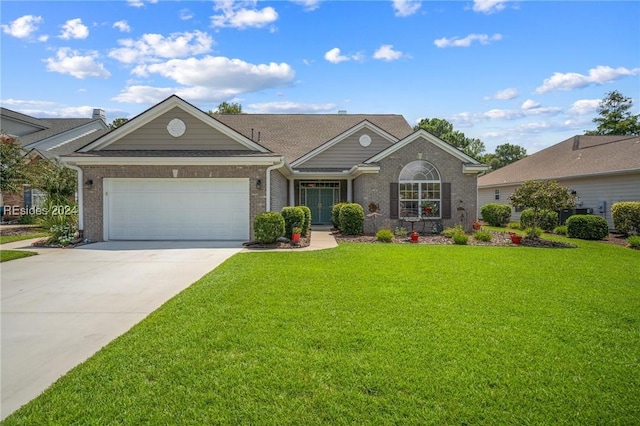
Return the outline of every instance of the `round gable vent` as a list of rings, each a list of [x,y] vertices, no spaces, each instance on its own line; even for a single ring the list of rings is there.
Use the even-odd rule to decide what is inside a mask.
[[[364,147],[368,147],[371,144],[372,140],[370,136],[366,134],[362,134],[364,135],[360,136],[359,141],[360,145]]]

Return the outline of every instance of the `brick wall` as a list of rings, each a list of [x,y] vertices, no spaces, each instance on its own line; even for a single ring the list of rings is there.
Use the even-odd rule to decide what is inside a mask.
[[[271,170],[271,211],[280,212],[282,208],[288,205],[288,180],[277,170]]]
[[[390,219],[390,182],[397,182],[401,171],[405,165],[413,161],[419,160],[418,153],[422,156],[422,160],[428,161],[436,167],[441,176],[441,182],[451,182],[451,219],[443,219],[442,223],[445,228],[461,223],[469,231],[477,209],[477,174],[463,174],[461,161],[424,139],[420,138],[382,160],[379,164],[381,169],[379,174],[365,174],[356,178],[354,182],[354,201],[362,205],[367,215],[369,203],[373,202],[379,205],[381,215],[375,224],[369,217],[365,221],[365,232],[370,233],[375,232],[375,227],[388,227],[392,230],[399,225],[401,221]],[[464,220],[460,217],[465,213]],[[460,207],[466,210],[456,210]]]
[[[173,178],[173,169],[179,170],[177,179],[192,178],[250,178],[250,236],[253,231],[253,219],[257,213],[265,211],[266,207],[266,166],[145,166],[141,165],[131,166],[81,166],[84,174],[83,181],[93,180],[91,187],[84,185],[84,237],[94,241],[103,241],[103,178]],[[256,189],[256,183],[257,179],[262,179],[262,186],[260,190]]]

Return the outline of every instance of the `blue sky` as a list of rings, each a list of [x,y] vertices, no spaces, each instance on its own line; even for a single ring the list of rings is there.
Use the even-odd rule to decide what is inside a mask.
[[[245,112],[264,113],[381,113],[403,114],[412,126],[422,118],[445,118],[468,136],[481,138],[490,153],[501,143],[519,144],[532,153],[596,126],[592,123],[598,103],[609,91],[617,90],[634,99],[634,113],[640,112],[640,1],[525,1],[491,0],[432,2],[403,1],[175,1],[131,0],[127,1],[4,1],[0,4],[1,64],[0,102],[4,107],[41,117],[87,117],[98,107],[106,110],[108,119],[134,116],[174,93],[206,111],[225,101],[241,103]]]

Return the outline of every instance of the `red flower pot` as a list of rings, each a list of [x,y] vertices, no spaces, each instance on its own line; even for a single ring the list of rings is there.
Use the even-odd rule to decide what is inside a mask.
[[[417,233],[412,233],[410,236],[411,243],[412,242],[417,243],[419,240],[419,234]]]
[[[293,233],[292,236],[292,242],[296,243],[300,241],[300,234],[298,233]]]
[[[522,236],[514,234],[512,234],[510,235],[512,243],[517,244],[521,244]]]

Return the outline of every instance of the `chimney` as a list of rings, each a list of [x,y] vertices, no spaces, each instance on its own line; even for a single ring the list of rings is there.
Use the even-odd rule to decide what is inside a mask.
[[[95,108],[97,109],[93,109],[93,112],[92,119],[101,119],[106,125],[106,114],[104,110],[103,109]]]
[[[574,151],[579,149],[579,136],[574,136],[573,141],[573,148],[572,148]]]

